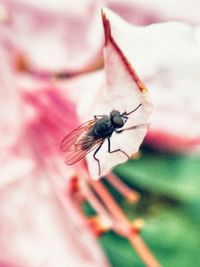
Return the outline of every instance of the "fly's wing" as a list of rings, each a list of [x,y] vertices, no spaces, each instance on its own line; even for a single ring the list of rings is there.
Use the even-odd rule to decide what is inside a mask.
[[[87,122],[78,127],[78,128],[74,130],[65,137],[62,141],[60,147],[63,152],[65,152],[65,162],[67,165],[71,165],[77,162],[83,158],[91,151],[100,145],[104,140],[105,139],[99,138],[100,139],[95,139],[87,134],[94,125],[96,121],[95,119]]]

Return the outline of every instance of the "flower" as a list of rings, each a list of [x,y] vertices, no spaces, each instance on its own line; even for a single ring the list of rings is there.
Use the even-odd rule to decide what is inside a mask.
[[[37,267],[41,265],[50,266],[101,266],[109,266],[88,227],[89,225],[97,236],[106,230],[111,229],[128,239],[146,265],[155,267],[160,266],[140,237],[141,221],[130,222],[103,184],[101,180],[93,181],[83,160],[74,166],[65,166],[59,148],[59,144],[66,131],[71,131],[83,118],[87,119],[95,111],[109,112],[113,103],[115,108],[129,112],[135,109],[132,105],[138,105],[137,112],[134,117],[129,119],[129,123],[143,124],[130,136],[127,130],[126,139],[118,139],[126,150],[130,149],[130,153],[137,151],[148,127],[147,122],[151,107],[146,88],[142,83],[113,37],[106,9],[103,13],[106,40],[105,57],[106,68],[107,74],[103,71],[70,79],[65,84],[64,90],[55,79],[43,80],[32,74],[41,73],[40,67],[22,61],[26,51],[30,51],[18,42],[13,42],[13,31],[7,32],[6,28],[2,27],[2,36],[5,46],[5,61],[7,73],[2,80],[10,94],[4,98],[5,108],[8,102],[10,109],[18,118],[16,128],[11,119],[7,119],[6,111],[3,115],[3,126],[10,127],[11,140],[5,147],[1,143],[0,174],[1,178],[0,191],[1,204],[0,209],[0,248],[3,252],[0,256],[0,264],[6,266],[24,266]],[[112,173],[107,173],[113,165],[126,160],[114,155],[114,162],[108,163],[103,158],[104,170],[107,179],[128,201],[135,202],[139,199],[139,195],[128,187]],[[87,218],[82,211],[84,201],[89,201],[92,206],[97,213],[95,217]],[[20,47],[23,56],[17,70],[13,68],[13,57]],[[80,89],[89,85],[88,91],[84,91],[80,97]],[[101,82],[96,87],[92,86],[94,79]],[[96,167],[90,166],[90,170],[96,176]],[[11,14],[15,23],[15,10],[11,8]],[[89,103],[82,100],[89,94]],[[77,103],[80,103],[77,118],[76,107]],[[15,2],[8,1],[11,7]],[[4,86],[0,86],[2,95]],[[123,95],[120,88],[124,88]],[[129,141],[130,148],[125,141]],[[12,103],[16,104],[13,110]],[[136,138],[131,141],[131,136]],[[11,79],[7,79],[9,73]],[[21,72],[26,69],[26,73]],[[117,79],[113,79],[115,74]]]

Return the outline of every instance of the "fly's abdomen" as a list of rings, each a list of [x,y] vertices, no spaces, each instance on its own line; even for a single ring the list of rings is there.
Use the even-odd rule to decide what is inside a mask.
[[[86,135],[83,139],[81,145],[83,150],[88,150],[93,146],[94,142],[95,141],[93,136],[91,135]]]

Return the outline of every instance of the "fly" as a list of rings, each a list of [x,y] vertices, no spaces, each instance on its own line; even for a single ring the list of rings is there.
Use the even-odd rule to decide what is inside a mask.
[[[112,110],[109,115],[95,115],[93,119],[88,121],[84,123],[64,137],[61,143],[60,147],[63,152],[65,152],[65,162],[67,165],[71,165],[83,159],[86,155],[92,151],[94,151],[93,158],[98,162],[99,177],[101,173],[101,168],[99,159],[96,156],[101,147],[106,139],[108,140],[108,153],[114,153],[119,152],[124,154],[129,160],[130,156],[124,151],[120,149],[111,150],[111,141],[110,139],[113,133],[114,132],[119,134],[127,130],[133,130],[139,127],[147,125],[145,124],[138,125],[127,128],[123,128],[123,127],[128,119],[130,114],[134,113],[143,104],[139,104],[135,109],[130,112],[125,112],[121,113],[116,110]]]

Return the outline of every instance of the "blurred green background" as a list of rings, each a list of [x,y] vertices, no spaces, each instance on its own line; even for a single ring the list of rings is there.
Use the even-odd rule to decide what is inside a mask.
[[[200,163],[200,157],[193,155],[183,155],[165,154],[142,148],[140,159],[130,161],[115,168],[115,173],[120,177],[131,187],[141,193],[141,199],[137,205],[130,204],[108,184],[104,181],[110,191],[130,219],[141,218],[145,219],[145,226],[141,233],[141,235],[161,264],[162,266],[171,267],[179,267],[200,266]],[[122,267],[145,266],[129,244],[127,240],[112,232],[101,235],[100,242],[113,267]]]

